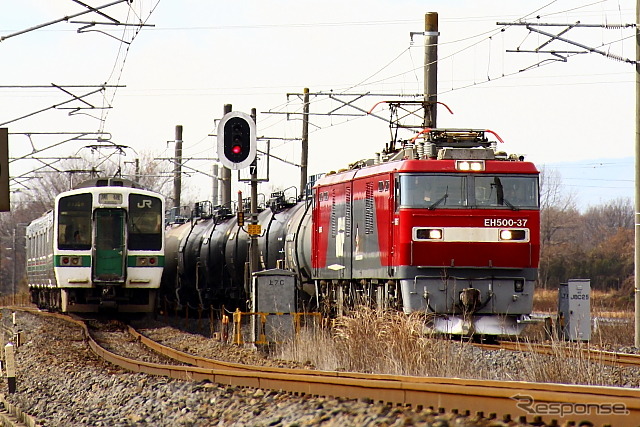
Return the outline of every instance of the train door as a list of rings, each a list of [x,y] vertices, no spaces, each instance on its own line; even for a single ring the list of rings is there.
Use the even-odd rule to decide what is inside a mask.
[[[125,282],[125,247],[124,243],[125,227],[126,222],[124,210],[118,209],[100,209],[96,211],[95,221],[96,225],[95,238],[94,281],[103,282]]]

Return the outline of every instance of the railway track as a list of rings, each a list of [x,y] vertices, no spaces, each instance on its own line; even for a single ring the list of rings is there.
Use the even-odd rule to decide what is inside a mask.
[[[534,352],[539,354],[569,357],[575,357],[578,355],[583,358],[595,362],[624,367],[640,367],[640,354],[635,354],[619,353],[589,348],[580,348],[575,346],[564,346],[561,344],[542,344],[513,341],[502,341],[497,344],[475,344],[477,347],[489,350],[504,350],[530,352]]]
[[[597,425],[636,426],[640,417],[640,390],[624,388],[583,386],[552,384],[396,376],[248,366],[198,357],[158,344],[129,327],[129,332],[136,340],[158,353],[175,360],[176,364],[163,364],[135,360],[112,352],[106,349],[95,340],[84,322],[64,316],[53,315],[75,323],[83,329],[89,346],[99,356],[113,364],[132,371],[184,380],[207,381],[233,386],[250,387],[301,394],[350,398],[373,402],[383,402],[393,405],[409,405],[417,409],[431,407],[437,410],[472,415],[479,419],[497,419],[549,424],[571,421],[579,422],[586,419]]]

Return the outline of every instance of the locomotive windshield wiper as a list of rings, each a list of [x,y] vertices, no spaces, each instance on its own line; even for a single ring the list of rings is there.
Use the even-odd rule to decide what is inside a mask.
[[[514,211],[519,211],[520,209],[512,204],[507,199],[503,197],[502,199],[503,203],[504,204],[506,205]]]
[[[448,192],[441,197],[441,198],[436,201],[431,205],[430,205],[428,209],[431,210],[433,210],[440,204],[448,198]]]

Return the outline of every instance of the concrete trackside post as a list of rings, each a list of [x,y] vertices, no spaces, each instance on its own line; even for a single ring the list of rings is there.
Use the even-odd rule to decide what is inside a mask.
[[[5,359],[7,376],[8,386],[8,393],[15,393],[16,389],[16,374],[15,355],[15,351],[14,346],[11,342],[5,345]]]

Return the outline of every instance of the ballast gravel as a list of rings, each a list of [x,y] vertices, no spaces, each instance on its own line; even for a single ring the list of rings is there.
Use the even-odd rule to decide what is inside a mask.
[[[363,401],[294,395],[266,390],[225,386],[204,382],[183,381],[128,372],[103,361],[89,349],[79,328],[61,320],[43,317],[17,311],[17,326],[22,332],[24,342],[16,351],[17,381],[17,393],[7,394],[6,380],[2,389],[7,400],[35,418],[43,426],[314,426],[492,426],[525,425],[447,413],[443,414],[427,409],[419,411]],[[202,345],[202,339],[185,334],[184,342],[180,342],[179,333],[170,328],[164,333],[156,331],[155,335],[162,335],[165,343],[185,347]],[[236,362],[259,364],[261,356],[250,351],[225,345],[233,350],[223,358]],[[9,328],[11,316],[9,310],[3,310],[2,324]],[[274,366],[295,366],[295,363],[261,361],[265,364],[274,363]],[[224,352],[221,346],[215,348],[218,355]],[[201,349],[203,355],[212,356]],[[4,342],[11,338],[5,336]]]

